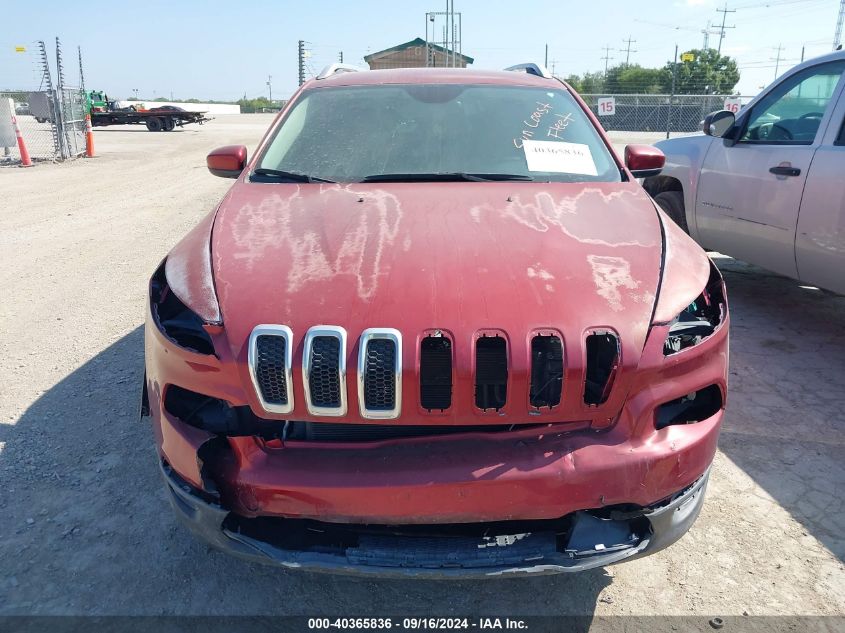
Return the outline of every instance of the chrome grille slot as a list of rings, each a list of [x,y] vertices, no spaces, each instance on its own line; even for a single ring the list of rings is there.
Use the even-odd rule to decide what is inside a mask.
[[[422,407],[429,410],[445,410],[451,407],[452,393],[452,344],[450,338],[435,335],[426,337],[421,341],[420,356],[420,401]]]
[[[507,398],[508,362],[507,353],[507,342],[503,337],[496,335],[491,336],[482,336],[476,340],[475,403],[478,408],[484,410],[493,409],[498,410],[505,406]]]
[[[390,419],[398,417],[401,409],[401,383],[402,365],[401,334],[398,330],[386,328],[370,328],[363,332],[360,340],[358,370],[358,387],[359,409],[362,417],[370,419]]]
[[[394,342],[387,339],[373,339],[368,344],[365,362],[364,390],[365,396],[365,405],[368,410],[389,410],[395,408],[395,382],[394,378],[395,358],[396,351]]]
[[[287,404],[287,384],[284,373],[284,369],[286,358],[286,342],[284,338],[279,336],[261,335],[256,339],[256,352],[257,356],[256,373],[260,390],[265,401],[272,404]]]
[[[336,408],[340,406],[339,373],[338,369],[339,351],[339,341],[336,337],[321,336],[314,338],[310,351],[309,388],[311,401],[313,405],[320,407]]]
[[[256,326],[251,333],[248,346],[248,364],[252,381],[260,402],[264,410],[275,413],[290,413],[293,409],[292,376],[291,368],[292,332],[287,326],[266,324]]]
[[[530,401],[531,406],[539,408],[546,407],[550,408],[560,404],[563,378],[563,349],[560,337],[552,335],[537,335],[532,338],[531,345],[531,368]]]
[[[310,328],[306,336],[303,353],[303,379],[308,410],[312,415],[327,416],[344,416],[347,410],[346,391],[346,333],[344,329],[336,326],[316,326]]]

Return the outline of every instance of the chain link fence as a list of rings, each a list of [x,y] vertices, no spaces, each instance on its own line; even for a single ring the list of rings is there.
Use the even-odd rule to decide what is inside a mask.
[[[582,97],[599,119],[606,131],[614,131],[664,133],[668,136],[673,133],[693,133],[701,130],[701,122],[708,113],[718,110],[728,109],[737,112],[739,108],[751,100],[752,96],[728,95],[679,95],[657,94],[581,94]]]
[[[85,151],[86,116],[86,100],[83,90],[72,88],[64,88],[60,90],[20,91],[0,91],[0,166],[13,166],[21,164],[21,154],[12,119],[14,115],[21,138],[30,157],[33,162],[56,161],[71,159],[83,155]]]

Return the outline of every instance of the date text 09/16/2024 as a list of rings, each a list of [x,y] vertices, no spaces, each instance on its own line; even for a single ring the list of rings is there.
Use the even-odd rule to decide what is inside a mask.
[[[473,629],[484,630],[523,630],[527,628],[527,624],[524,620],[516,618],[481,617],[477,618],[443,617],[406,617],[399,621],[389,617],[383,618],[374,617],[366,618],[308,618],[308,630],[324,630],[335,629],[358,630],[376,629],[387,630],[394,628],[404,630],[448,630],[452,629],[467,630]]]

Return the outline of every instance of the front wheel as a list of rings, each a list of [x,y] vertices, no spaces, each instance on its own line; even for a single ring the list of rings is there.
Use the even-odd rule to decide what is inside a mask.
[[[654,200],[661,208],[685,233],[689,234],[689,231],[686,219],[683,192],[671,190],[673,191],[663,191],[654,196]]]

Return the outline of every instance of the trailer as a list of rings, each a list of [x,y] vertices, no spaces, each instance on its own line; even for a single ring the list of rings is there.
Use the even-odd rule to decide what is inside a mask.
[[[92,126],[98,127],[114,125],[146,125],[147,129],[152,132],[165,131],[172,131],[177,127],[182,127],[187,124],[196,123],[200,125],[213,119],[206,116],[206,112],[188,111],[176,106],[163,106],[146,109],[138,108],[134,106],[122,108],[101,91],[89,91],[86,96],[88,101],[88,109],[90,113]]]
[[[170,131],[191,123],[203,124],[211,119],[202,112],[193,112],[174,107],[163,107],[147,110],[122,110],[91,112],[92,126],[98,126],[145,124],[148,130],[153,132],[164,131]]]

